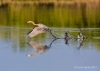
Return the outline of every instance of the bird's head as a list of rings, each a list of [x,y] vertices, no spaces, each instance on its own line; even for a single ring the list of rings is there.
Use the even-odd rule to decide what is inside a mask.
[[[35,23],[32,21],[27,21],[27,23]]]

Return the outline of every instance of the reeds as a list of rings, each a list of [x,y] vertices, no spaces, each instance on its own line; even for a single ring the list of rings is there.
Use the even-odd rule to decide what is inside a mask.
[[[87,5],[94,4],[98,6],[100,6],[100,0],[0,0],[0,6],[5,5],[11,4],[16,5],[45,5],[50,6],[48,5],[58,6],[62,6],[71,5],[75,5],[80,6],[81,3],[86,3]]]
[[[0,6],[9,4],[12,0],[0,0]]]

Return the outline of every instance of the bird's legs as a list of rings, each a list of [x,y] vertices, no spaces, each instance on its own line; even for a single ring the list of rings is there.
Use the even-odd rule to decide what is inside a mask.
[[[50,32],[51,35],[56,39],[57,39],[57,37],[53,35],[50,29],[46,30],[49,32]]]

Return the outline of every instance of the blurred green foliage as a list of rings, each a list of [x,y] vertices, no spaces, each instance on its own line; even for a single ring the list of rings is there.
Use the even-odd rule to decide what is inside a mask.
[[[27,27],[26,23],[28,20],[32,20],[36,23],[44,23],[44,24],[49,26],[52,27],[66,27],[75,28],[79,27],[84,28],[100,28],[99,24],[100,22],[100,7],[93,6],[89,7],[91,6],[88,7],[86,4],[82,3],[79,8],[77,5],[74,5],[63,6],[59,6],[49,5],[51,6],[43,5],[11,5],[13,4],[6,6],[0,7],[0,15],[1,13],[0,21],[2,21],[2,24],[0,24],[1,25],[15,26],[26,27]]]

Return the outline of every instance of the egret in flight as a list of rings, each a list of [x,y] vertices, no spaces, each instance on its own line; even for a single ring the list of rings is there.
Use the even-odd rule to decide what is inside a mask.
[[[37,35],[41,33],[48,32],[55,38],[57,37],[55,36],[54,36],[49,28],[43,24],[39,23],[40,24],[36,24],[32,21],[28,21],[27,23],[30,23],[34,25],[35,26],[37,26],[30,32],[29,32],[28,36],[31,37],[37,36]]]

